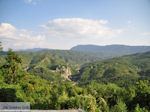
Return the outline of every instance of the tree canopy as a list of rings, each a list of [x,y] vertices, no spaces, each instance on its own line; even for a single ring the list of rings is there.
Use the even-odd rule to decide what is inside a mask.
[[[149,69],[149,65],[150,53],[147,53],[125,56],[117,58],[89,63],[81,66],[80,70],[71,65],[71,63],[67,62],[63,58],[56,55],[44,53],[32,52],[28,53],[24,52],[15,52],[10,49],[6,54],[0,54],[1,61],[0,62],[0,101],[3,102],[30,102],[32,110],[33,109],[82,109],[88,112],[146,112],[150,111],[150,90]],[[64,78],[60,72],[68,70],[67,68],[70,68],[72,74],[69,78]],[[76,78],[76,80],[71,80],[72,78]]]

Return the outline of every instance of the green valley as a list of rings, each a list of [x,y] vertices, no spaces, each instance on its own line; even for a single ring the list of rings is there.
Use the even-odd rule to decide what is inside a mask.
[[[7,52],[1,51],[0,60],[0,102],[30,102],[32,110],[33,109],[78,109],[80,108],[88,112],[148,112],[150,109],[150,68],[150,52],[140,53],[135,54],[131,55],[126,55],[121,57],[117,57],[110,59],[102,59],[92,54],[85,53],[74,51],[45,50],[37,51],[19,51],[15,52],[11,50]]]

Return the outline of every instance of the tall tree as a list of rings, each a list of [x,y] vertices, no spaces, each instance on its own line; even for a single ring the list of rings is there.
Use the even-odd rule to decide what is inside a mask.
[[[21,59],[15,52],[10,49],[7,54],[6,59],[6,63],[2,66],[3,72],[3,74],[5,78],[5,82],[9,84],[16,83],[17,83],[17,82],[21,77],[21,73],[22,75],[21,70],[21,64],[22,60]]]

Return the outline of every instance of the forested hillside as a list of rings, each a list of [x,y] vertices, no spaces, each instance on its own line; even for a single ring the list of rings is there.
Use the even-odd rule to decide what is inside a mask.
[[[75,76],[76,80],[81,80],[79,81],[84,82],[92,80],[101,80],[112,81],[114,82],[121,79],[122,79],[124,82],[127,77],[127,80],[134,79],[143,78],[143,80],[146,76],[146,78],[150,76],[150,52],[145,52],[147,53],[142,53],[131,55],[121,57],[117,58],[109,59],[101,61],[98,61],[96,62],[83,65],[79,73]]]
[[[99,59],[93,60],[92,55],[86,55],[78,52],[62,51],[41,51],[31,52],[27,51],[19,52],[15,52],[10,50],[7,52],[1,52],[0,57],[0,101],[3,102],[30,102],[32,110],[33,109],[76,109],[80,108],[88,112],[149,112],[150,110],[150,52],[134,54],[116,58],[104,60]]]
[[[66,62],[71,64],[71,65],[75,64],[80,65],[90,62],[92,62],[102,59],[102,57],[98,57],[97,55],[91,53],[87,53],[75,51],[67,50],[48,50],[32,51],[29,50],[25,51],[17,51],[18,54],[22,56],[23,59],[25,59],[25,63],[28,62],[32,61],[31,60],[34,56],[36,57],[40,57],[41,55],[45,55],[45,57],[49,56],[53,57],[55,61],[65,60],[64,61]],[[56,58],[58,59],[55,59]]]

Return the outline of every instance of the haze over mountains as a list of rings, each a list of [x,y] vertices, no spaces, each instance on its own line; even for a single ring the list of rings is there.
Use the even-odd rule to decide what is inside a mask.
[[[43,51],[48,51],[53,54],[58,55],[62,57],[65,57],[66,59],[75,58],[75,60],[77,60],[76,55],[80,55],[81,58],[82,56],[82,60],[90,60],[90,61],[92,60],[113,58],[113,57],[126,55],[138,53],[142,53],[150,51],[150,46],[133,46],[123,45],[119,45],[115,44],[117,45],[107,45],[103,46],[95,45],[78,45],[73,47],[69,50],[50,49],[46,48],[37,48],[21,50],[20,51],[34,52]],[[70,56],[70,57],[67,56],[71,55]],[[80,63],[80,60],[79,61]]]
[[[94,52],[92,53],[96,52],[99,53],[97,52],[102,53],[107,53],[118,54],[122,55],[127,54],[140,53],[150,51],[150,46],[136,46],[120,45],[108,45],[104,46],[92,45],[78,45],[76,46],[71,48],[71,50],[75,51],[90,52]]]

